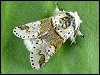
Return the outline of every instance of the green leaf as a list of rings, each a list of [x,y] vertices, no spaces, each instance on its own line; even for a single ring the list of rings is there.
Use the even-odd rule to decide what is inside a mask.
[[[86,1],[88,2],[82,1],[58,1],[58,7],[67,11],[77,11],[80,17],[83,21],[83,22],[81,25],[80,30],[85,36],[85,38],[77,37],[76,40],[76,44],[73,44],[71,45],[69,40],[66,41],[58,51],[59,52],[54,55],[53,55],[49,61],[42,69],[38,70],[32,69],[29,60],[29,53],[26,48],[24,44],[22,39],[20,39],[13,35],[12,31],[14,27],[20,25],[24,24],[41,19],[46,18],[47,18],[53,15],[53,12],[55,8],[55,1],[41,1],[37,2],[37,1],[32,2],[28,1],[12,1],[6,2],[8,1],[2,1],[1,4],[1,72],[4,74],[8,74],[8,73],[12,74],[16,73],[17,74],[52,74],[50,73],[59,74],[57,73],[63,74],[67,73],[68,74],[85,74],[83,73],[92,74],[98,74],[99,72],[99,2],[97,1]]]

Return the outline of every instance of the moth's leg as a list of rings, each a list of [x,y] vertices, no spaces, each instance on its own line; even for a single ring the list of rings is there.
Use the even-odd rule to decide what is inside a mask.
[[[73,31],[70,37],[71,43],[72,45],[72,43],[76,43],[75,39],[76,37],[76,35],[74,31]]]
[[[78,30],[78,35],[83,37],[84,39],[84,35],[79,31]]]
[[[84,35],[78,30],[76,30],[71,34],[70,38],[71,40],[71,44],[74,43],[76,43],[75,39],[77,35],[82,36],[84,39]]]

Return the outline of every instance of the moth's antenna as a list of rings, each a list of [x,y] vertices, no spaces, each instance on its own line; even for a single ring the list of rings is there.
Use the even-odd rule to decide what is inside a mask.
[[[55,16],[56,15],[61,12],[58,7],[57,4],[57,2],[55,2],[56,8],[54,12]]]
[[[59,9],[57,5],[57,2],[55,2],[56,7],[55,11],[59,11]]]
[[[58,7],[57,2],[55,2],[56,8],[54,12],[54,14],[57,14],[65,12],[63,9],[63,8],[62,6],[62,11],[60,11]]]
[[[50,13],[56,14],[59,10],[58,5],[57,7],[57,2],[55,2],[55,7],[56,5],[54,12],[52,12]]]
[[[55,2],[55,5],[57,5],[57,2]]]

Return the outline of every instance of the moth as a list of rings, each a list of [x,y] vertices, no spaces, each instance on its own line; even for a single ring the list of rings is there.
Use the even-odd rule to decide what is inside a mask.
[[[75,39],[77,35],[83,36],[84,35],[80,32],[79,27],[80,29],[80,23],[82,23],[82,21],[78,15],[78,13],[76,11],[74,12],[63,11],[59,10],[59,9],[56,5],[56,8],[54,12],[54,16],[48,17],[50,18],[46,18],[33,22],[27,23],[27,24],[15,27],[13,30],[14,35],[15,35],[19,38],[20,38],[24,40],[24,44],[25,44],[27,48],[30,53],[30,61],[32,68],[39,69],[45,65],[53,54],[55,54],[57,51],[67,39],[70,39],[72,44],[74,41],[75,43]]]

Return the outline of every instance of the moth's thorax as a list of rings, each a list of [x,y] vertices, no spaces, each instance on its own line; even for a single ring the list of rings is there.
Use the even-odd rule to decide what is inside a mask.
[[[53,17],[52,16],[53,27],[57,28],[56,29],[56,31],[59,35],[60,36],[64,39],[64,43],[73,33],[74,36],[74,32],[76,27],[75,18],[71,15],[68,13],[60,13],[62,14],[58,14]]]
[[[53,17],[53,22],[55,27],[61,27],[65,29],[70,26],[73,26],[73,28],[75,28],[75,18],[71,15],[68,13],[60,13],[62,14],[58,14]],[[74,25],[73,25],[73,24],[74,24]]]

